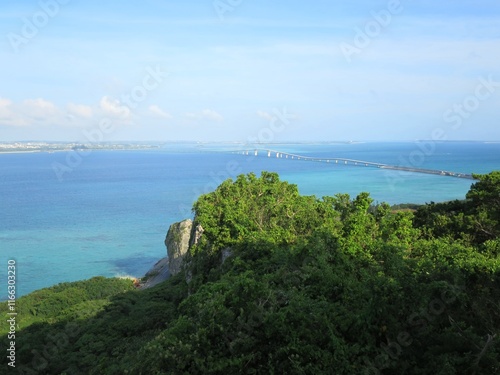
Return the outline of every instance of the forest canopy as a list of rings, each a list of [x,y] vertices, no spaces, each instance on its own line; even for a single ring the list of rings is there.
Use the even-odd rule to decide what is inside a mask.
[[[203,227],[204,231],[200,241],[190,249],[181,272],[158,286],[145,290],[135,290],[130,281],[98,278],[76,283],[68,283],[35,292],[19,299],[21,328],[16,337],[20,364],[17,369],[22,374],[303,374],[471,374],[500,374],[500,175],[499,171],[475,176],[477,180],[463,200],[422,205],[415,209],[395,209],[386,204],[374,204],[367,192],[352,198],[346,194],[320,198],[300,195],[297,186],[281,181],[276,173],[249,174],[225,181],[213,192],[201,196],[193,207],[195,224]],[[2,342],[7,342],[6,331],[2,325]],[[0,311],[5,317],[7,305],[2,303]]]

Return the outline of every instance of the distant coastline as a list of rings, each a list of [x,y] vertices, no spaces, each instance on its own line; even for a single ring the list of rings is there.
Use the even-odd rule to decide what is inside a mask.
[[[29,153],[46,152],[50,153],[54,152],[75,151],[104,150],[137,150],[158,149],[162,147],[162,144],[156,143],[142,143],[138,142],[128,143],[86,143],[64,142],[12,142],[10,143],[4,142],[0,144],[0,154],[25,153]]]

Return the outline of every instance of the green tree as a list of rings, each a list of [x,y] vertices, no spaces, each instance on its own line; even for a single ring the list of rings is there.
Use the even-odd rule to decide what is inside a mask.
[[[500,233],[500,171],[496,171],[489,174],[477,175],[472,175],[479,181],[473,185],[466,196],[471,202],[475,217],[472,223],[478,235],[482,241],[496,238]]]

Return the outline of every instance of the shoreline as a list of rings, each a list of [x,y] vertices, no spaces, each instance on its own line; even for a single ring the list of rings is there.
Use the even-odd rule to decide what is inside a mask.
[[[138,150],[136,151],[145,150],[160,150],[160,147],[134,147],[112,148],[108,148],[102,147],[104,148],[90,148],[68,149],[55,149],[47,150],[43,149],[37,150],[24,150],[6,151],[0,150],[0,155],[5,154],[13,154],[36,153],[45,153],[68,152],[73,152],[71,151],[77,152],[84,151],[82,152],[97,151],[133,151]]]

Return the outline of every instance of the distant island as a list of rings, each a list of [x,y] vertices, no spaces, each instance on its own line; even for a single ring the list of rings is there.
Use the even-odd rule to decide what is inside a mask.
[[[105,142],[101,143],[89,143],[67,142],[44,142],[36,141],[32,142],[25,141],[21,142],[6,142],[0,143],[0,153],[36,152],[54,152],[80,150],[132,150],[155,149],[161,148],[163,144],[157,143],[152,143],[148,142],[118,143]]]
[[[43,141],[32,141],[26,140],[22,141],[0,142],[0,153],[51,152],[80,150],[138,150],[159,149],[164,148],[168,145],[173,146],[186,145],[202,149],[209,147],[241,146],[258,148],[260,147],[302,145],[346,145],[361,144],[366,142],[360,141],[321,141],[285,142],[260,142],[238,141],[209,141],[203,142],[191,140],[171,141],[166,141],[162,142],[156,141],[139,141],[93,142]],[[468,143],[498,143],[494,142],[466,141]],[[442,141],[444,143],[463,142],[465,141]]]

